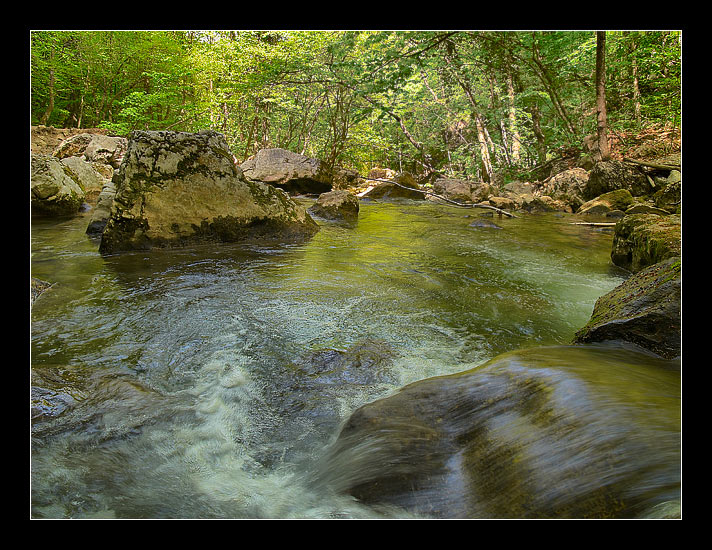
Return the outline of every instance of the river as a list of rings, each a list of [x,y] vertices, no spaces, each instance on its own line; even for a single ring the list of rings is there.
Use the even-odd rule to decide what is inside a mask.
[[[611,231],[570,224],[570,217],[553,214],[488,219],[500,228],[472,226],[484,212],[422,202],[362,203],[358,222],[352,226],[320,221],[321,231],[306,244],[225,244],[100,256],[95,241],[86,236],[87,214],[60,221],[33,220],[31,230],[31,275],[54,284],[31,309],[31,373],[46,405],[32,421],[31,516],[37,518],[412,518],[408,510],[369,507],[346,495],[331,494],[303,481],[303,472],[316,462],[341,425],[357,407],[394,393],[411,382],[465,371],[515,349],[567,344],[589,318],[596,299],[622,282],[627,274],[610,263]],[[321,391],[290,376],[314,358],[365,348],[378,368],[373,377]],[[387,362],[372,358],[382,351]]]

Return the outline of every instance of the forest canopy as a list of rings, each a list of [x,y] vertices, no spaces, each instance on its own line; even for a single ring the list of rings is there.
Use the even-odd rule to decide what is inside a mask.
[[[186,131],[213,129],[223,133],[240,162],[262,148],[279,147],[364,173],[373,165],[421,174],[435,171],[455,177],[491,180],[494,175],[523,173],[564,150],[581,147],[585,137],[596,134],[596,33],[592,31],[264,31],[30,31],[31,124],[70,128],[104,128],[120,136],[142,129]],[[652,127],[679,128],[681,108],[681,33],[677,31],[606,31],[605,79],[608,126],[615,135]]]

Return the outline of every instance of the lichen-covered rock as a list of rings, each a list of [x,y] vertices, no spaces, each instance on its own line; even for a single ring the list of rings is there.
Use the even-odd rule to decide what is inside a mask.
[[[420,516],[438,518],[616,518],[647,517],[663,503],[672,504],[680,499],[680,374],[673,362],[634,350],[600,344],[543,347],[504,354],[479,367],[453,375],[430,378],[405,386],[398,393],[362,406],[353,413],[316,467],[314,484],[349,494],[367,505],[394,506]]]
[[[574,212],[584,203],[583,194],[589,178],[589,174],[585,169],[576,167],[559,173],[552,177],[537,190],[541,195],[548,195],[554,199],[562,201],[569,205]]]
[[[196,133],[157,131],[137,131],[132,133],[127,152],[116,178],[117,189],[110,217],[102,234],[100,253],[111,253],[124,250],[179,246],[198,241],[238,241],[265,237],[281,239],[305,238],[317,232],[318,226],[305,210],[279,189],[262,183],[250,182],[245,179],[223,136],[211,131]]]
[[[662,216],[654,214],[627,214],[616,224],[614,232],[611,257],[613,263],[630,271],[635,272],[669,258],[681,255],[681,217],[677,215]]]
[[[242,163],[240,167],[247,179],[252,182],[260,182],[279,187],[291,193],[308,194],[318,194],[330,191],[332,187],[332,174],[325,163],[317,159],[311,158],[280,148],[270,148],[260,150],[251,158]]]
[[[603,214],[617,210],[624,211],[632,205],[634,201],[633,197],[627,189],[620,189],[608,192],[582,204],[576,213],[585,214]]]
[[[673,358],[680,355],[681,345],[681,262],[679,257],[673,257],[649,267],[635,274],[613,290],[597,300],[590,321],[575,335],[574,342],[581,343],[600,342],[608,340],[621,340],[633,343],[664,357]]]
[[[410,174],[403,172],[397,174],[392,178],[395,183],[389,182],[379,182],[377,186],[367,192],[363,196],[369,199],[401,199],[424,200],[425,194],[420,190],[418,185],[414,178]]]
[[[324,219],[335,220],[353,221],[358,218],[359,208],[359,201],[354,195],[344,190],[337,190],[321,194],[313,206],[308,211],[313,215]]]
[[[491,186],[485,183],[451,178],[438,178],[433,183],[433,190],[438,194],[450,200],[458,202],[472,203],[473,202],[477,203],[488,199],[492,194],[492,190]]]
[[[109,179],[105,176],[106,172],[97,168],[101,164],[89,162],[78,156],[72,156],[61,159],[62,164],[70,168],[73,173],[77,176],[81,185],[85,192],[85,201],[91,204],[95,203],[101,191]]]
[[[652,197],[656,207],[663,209],[667,211],[679,214],[681,213],[681,188],[682,182],[678,180],[670,182],[661,189],[655,192]]]
[[[31,179],[30,183],[32,215],[59,216],[67,216],[77,214],[85,198],[85,191],[81,185],[79,178],[72,170],[58,159],[49,155],[31,154]]]
[[[583,196],[584,200],[591,200],[605,193],[619,189],[626,189],[634,196],[639,196],[647,194],[651,192],[652,188],[645,174],[636,167],[632,166],[621,161],[611,160],[612,161],[597,162],[590,172],[588,181],[583,192]]]
[[[116,184],[111,180],[105,180],[104,185],[97,199],[95,208],[92,212],[90,221],[86,230],[87,235],[100,235],[103,231],[111,215],[111,209],[116,192]]]
[[[78,156],[89,162],[100,162],[111,166],[116,169],[120,166],[127,148],[127,139],[122,137],[110,136],[101,134],[85,133],[81,133],[73,136],[63,141],[53,152],[53,156],[62,159],[69,157]]]
[[[358,187],[364,183],[364,179],[354,170],[342,168],[338,168],[334,172],[332,183],[332,188],[336,190],[339,189],[352,189]]]

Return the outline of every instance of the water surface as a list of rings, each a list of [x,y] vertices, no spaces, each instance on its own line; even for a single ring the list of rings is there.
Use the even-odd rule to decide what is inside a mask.
[[[320,221],[321,231],[306,244],[204,245],[178,250],[158,250],[100,257],[96,243],[85,235],[87,216],[61,221],[32,221],[32,275],[56,284],[33,305],[31,321],[31,363],[34,386],[47,389],[47,412],[32,423],[32,516],[42,518],[125,517],[177,518],[408,517],[403,510],[370,509],[345,496],[326,495],[301,483],[301,476],[354,409],[420,379],[464,371],[505,352],[525,347],[566,344],[588,320],[597,298],[622,282],[626,274],[610,264],[611,232],[570,224],[570,217],[553,215],[492,219],[501,229],[470,226],[484,212],[422,202],[362,203],[358,223],[352,226]],[[360,348],[386,350],[387,359],[369,380],[356,380],[351,371],[336,384],[307,372],[310,359]]]

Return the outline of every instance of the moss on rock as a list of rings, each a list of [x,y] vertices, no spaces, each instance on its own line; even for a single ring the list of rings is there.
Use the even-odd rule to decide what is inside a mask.
[[[673,257],[649,267],[632,276],[619,286],[597,300],[590,321],[574,336],[574,343],[586,343],[610,340],[622,340],[633,343],[664,357],[671,358],[680,355],[681,321],[681,258]]]
[[[668,258],[681,255],[681,217],[678,215],[662,216],[654,214],[631,214],[625,216],[616,224],[613,241],[611,257],[614,264],[634,272],[638,271]]]

